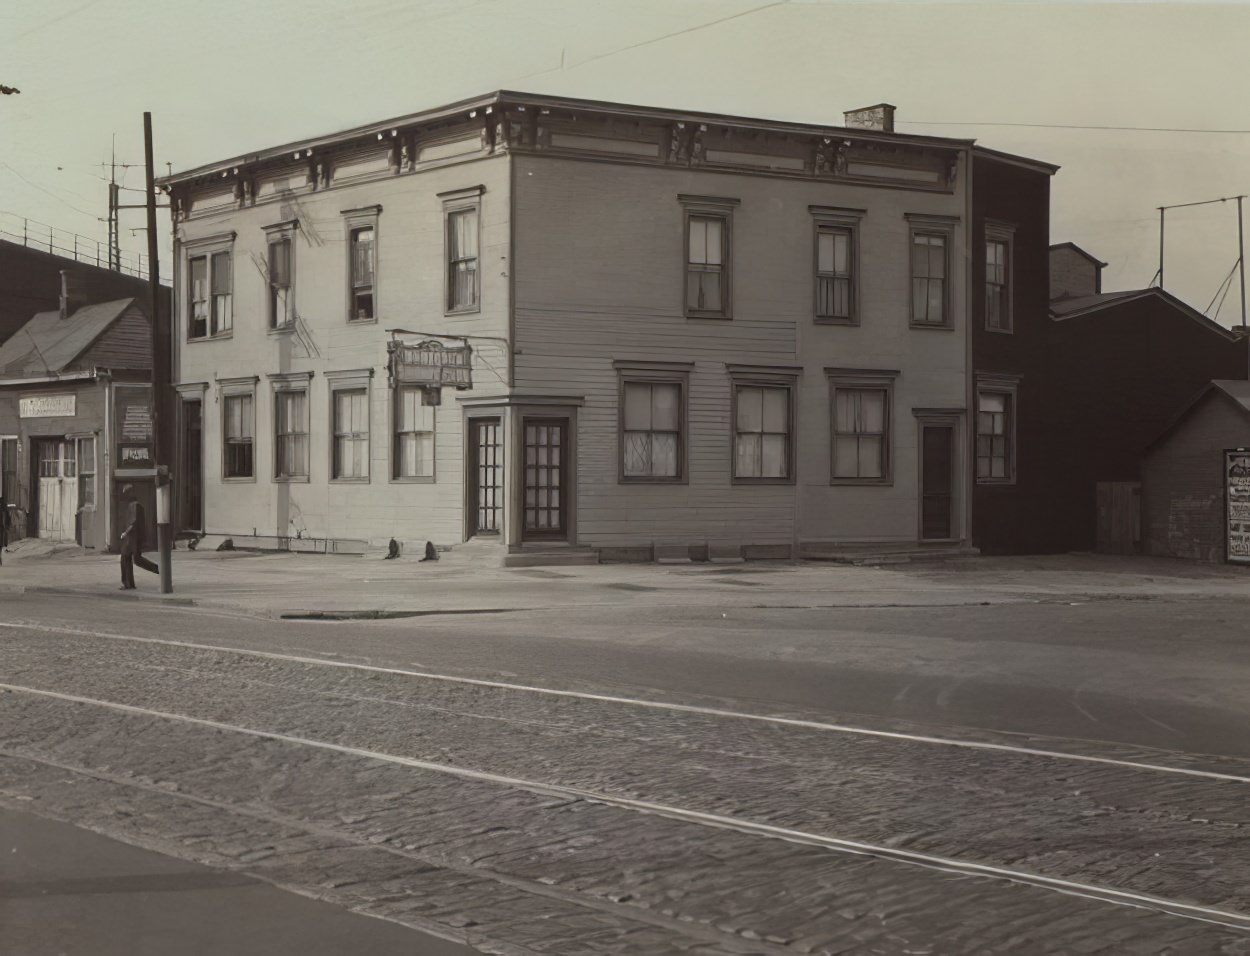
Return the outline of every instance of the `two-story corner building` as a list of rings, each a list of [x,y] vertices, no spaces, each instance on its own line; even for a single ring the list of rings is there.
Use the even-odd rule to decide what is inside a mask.
[[[892,106],[847,114],[847,126],[815,126],[502,92],[434,110],[220,162],[166,178],[176,216],[176,376],[184,434],[179,492],[183,528],[341,550],[395,539],[453,544],[477,537],[517,549],[584,548],[607,558],[650,558],[661,548],[678,553],[784,557],[853,545],[959,547],[969,543],[974,472],[969,321],[973,265],[971,142],[893,133]]]

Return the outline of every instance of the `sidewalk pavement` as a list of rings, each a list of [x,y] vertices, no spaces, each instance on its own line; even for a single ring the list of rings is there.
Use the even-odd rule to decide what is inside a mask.
[[[752,562],[734,565],[599,564],[541,568],[504,568],[467,550],[445,552],[436,563],[405,557],[319,555],[241,551],[174,551],[171,595],[160,595],[158,577],[142,573],[137,591],[119,591],[118,557],[68,545],[24,538],[5,553],[0,573],[0,601],[5,593],[67,593],[187,606],[224,608],[260,617],[370,617],[584,608],[683,607],[944,607],[988,604],[1159,598],[1188,599],[1250,597],[1250,568],[1203,565],[1165,559],[1088,555],[995,558],[965,557],[914,561],[877,567],[815,562]]]

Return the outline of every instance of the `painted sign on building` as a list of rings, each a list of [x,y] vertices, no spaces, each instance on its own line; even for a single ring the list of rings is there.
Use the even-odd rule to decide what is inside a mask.
[[[72,393],[64,394],[44,395],[19,398],[19,418],[42,418],[73,417],[76,412],[76,395]]]
[[[119,386],[115,389],[115,471],[119,474],[135,472],[150,474],[155,467],[154,442],[154,425],[151,389],[146,386]]]
[[[1227,533],[1226,556],[1228,562],[1241,563],[1250,563],[1250,449],[1225,450]]]

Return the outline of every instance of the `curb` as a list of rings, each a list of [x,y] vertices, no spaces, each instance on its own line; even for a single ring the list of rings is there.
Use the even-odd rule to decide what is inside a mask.
[[[142,592],[132,592],[100,591],[93,589],[49,586],[9,585],[17,589],[14,593],[27,593],[75,595],[121,600],[153,600],[176,606],[200,606],[198,599],[173,595],[154,594]]]
[[[530,610],[513,608],[462,608],[460,609],[386,610],[318,610],[279,612],[276,617],[282,620],[373,620],[452,615],[481,615],[514,613],[519,610]]]

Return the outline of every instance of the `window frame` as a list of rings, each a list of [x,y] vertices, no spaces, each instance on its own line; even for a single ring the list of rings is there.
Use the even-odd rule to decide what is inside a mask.
[[[270,430],[273,437],[273,452],[270,472],[273,483],[309,483],[311,479],[311,422],[312,372],[297,373],[275,373],[268,376],[273,397]],[[279,405],[282,395],[301,393],[304,397],[303,420],[303,432],[288,432],[283,435],[294,435],[303,434],[306,439],[303,458],[304,474],[280,474],[279,467],[281,452],[281,436],[278,431],[279,421]]]
[[[298,319],[296,308],[296,245],[295,237],[299,230],[299,219],[293,219],[263,227],[266,237],[266,253],[264,263],[264,274],[266,289],[266,301],[267,331],[272,334],[290,333],[294,329]],[[287,317],[284,322],[277,322],[277,289],[272,276],[272,252],[274,245],[286,244],[288,250],[286,268],[287,272],[285,288],[286,293],[285,306]]]
[[[829,461],[830,484],[840,486],[894,486],[894,450],[896,419],[894,408],[894,385],[900,372],[895,370],[840,368],[826,368],[825,372],[829,387],[830,456]],[[837,454],[837,394],[839,390],[848,391],[861,391],[876,390],[885,392],[883,415],[882,450],[882,477],[836,476]]]
[[[801,369],[795,367],[726,365],[730,381],[729,447],[731,484],[736,485],[792,485],[796,484],[797,458],[797,394]],[[779,388],[787,390],[787,409],[788,423],[785,476],[741,476],[737,473],[738,419],[739,388]]]
[[[618,360],[613,363],[618,375],[617,455],[618,471],[618,484],[655,484],[670,485],[689,484],[688,451],[689,417],[689,379],[694,362],[670,362]],[[677,448],[676,456],[677,472],[676,476],[640,475],[628,475],[625,471],[625,419],[626,389],[629,384],[643,385],[676,385],[679,389]]]
[[[94,512],[98,505],[97,471],[98,467],[98,436],[96,432],[73,432],[66,435],[66,441],[75,444],[75,459],[77,464],[75,481],[77,506],[76,510],[80,512]],[[84,445],[91,442],[91,453],[90,460],[84,452]],[[84,501],[84,491],[90,488],[91,502]]]
[[[973,426],[973,472],[977,485],[1015,485],[1018,479],[1017,453],[1018,443],[1018,388],[1021,376],[1002,373],[976,373],[975,410],[976,420]],[[993,438],[994,432],[984,433],[981,429],[981,403],[983,395],[999,395],[1005,398],[1003,439],[1005,439],[1004,476],[980,475],[980,463],[983,457],[980,453],[981,440],[983,436]],[[986,457],[992,463],[996,456],[992,454]]]
[[[683,211],[681,258],[682,265],[680,291],[683,317],[689,319],[733,320],[733,212],[741,200],[735,198],[683,195],[677,196]],[[701,309],[691,306],[689,299],[689,286],[692,264],[690,258],[691,224],[697,220],[721,222],[721,309]]]
[[[391,457],[390,478],[391,483],[429,484],[437,481],[438,458],[437,451],[437,406],[425,406],[423,388],[418,385],[398,383],[390,388],[390,453]],[[415,394],[420,405],[431,408],[430,418],[431,427],[428,431],[432,452],[429,475],[404,475],[400,473],[402,457],[400,450],[402,436],[409,434],[417,435],[428,433],[423,429],[401,431],[401,400],[404,393],[410,391]]]
[[[443,315],[457,315],[479,313],[482,309],[482,260],[483,242],[481,209],[485,186],[478,186],[438,193],[443,209]],[[468,256],[452,260],[452,222],[455,215],[471,213],[474,218],[476,233],[476,248],[472,304],[456,305],[454,299],[456,283],[453,277],[453,267],[458,262],[469,261]]]
[[[220,467],[221,479],[223,483],[254,483],[257,479],[257,414],[256,387],[259,377],[250,376],[217,380],[221,424],[220,441],[221,458]],[[250,476],[230,475],[227,468],[228,418],[230,400],[244,397],[251,398],[251,437],[252,451]]]
[[[813,290],[813,321],[817,324],[856,326],[860,325],[860,238],[861,222],[867,211],[863,209],[811,205],[809,209],[813,222],[812,286]],[[820,314],[820,284],[822,276],[820,269],[820,237],[827,234],[848,236],[848,260],[849,304],[847,317]]]
[[[985,235],[983,245],[986,254],[982,266],[985,271],[983,288],[985,300],[984,307],[984,327],[986,331],[1001,334],[1014,334],[1014,237],[1015,227],[1009,224],[987,220],[985,224]],[[1003,305],[1004,323],[998,326],[992,325],[990,321],[990,286],[988,254],[991,243],[1004,245],[1004,258]]]
[[[181,306],[185,311],[185,341],[189,343],[231,338],[233,334],[234,304],[234,244],[236,232],[221,234],[183,242],[182,255],[186,275]],[[214,259],[225,255],[230,267],[230,290],[227,294],[230,302],[230,323],[228,328],[218,329],[218,311],[217,295],[213,290],[215,273]],[[193,263],[202,259],[205,264],[206,308],[205,335],[194,335]]]
[[[956,328],[953,306],[955,296],[954,247],[958,217],[905,214],[908,225],[907,278],[908,298],[908,325],[914,329],[944,330],[950,331]],[[944,254],[943,259],[942,322],[935,322],[915,319],[916,306],[915,281],[921,278],[932,282],[932,277],[915,275],[916,253],[916,239],[923,236],[929,238],[942,238]]]
[[[354,370],[325,372],[329,394],[329,420],[328,424],[330,441],[328,471],[330,482],[334,484],[367,484],[371,482],[372,428],[372,402],[371,381],[374,372],[373,368]],[[363,433],[358,431],[348,433],[339,431],[337,399],[340,393],[362,393],[364,398],[365,420]],[[359,436],[363,434],[365,444],[365,473],[361,475],[339,475],[340,466],[338,440],[345,435]]]
[[[342,210],[341,214],[344,218],[344,233],[347,258],[346,267],[346,321],[350,326],[376,324],[379,319],[379,306],[378,283],[379,220],[382,209],[381,204],[353,209]],[[372,230],[373,236],[371,293],[373,314],[369,317],[362,318],[356,317],[356,299],[358,287],[356,283],[355,268],[356,234],[367,229]]]

